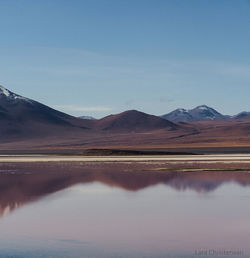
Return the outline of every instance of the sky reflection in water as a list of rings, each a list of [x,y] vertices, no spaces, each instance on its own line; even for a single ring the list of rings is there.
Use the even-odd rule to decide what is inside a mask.
[[[133,173],[123,166],[119,171],[117,165],[108,167],[77,164],[13,164],[9,163],[1,167],[0,184],[0,209],[1,213],[0,226],[0,256],[29,257],[108,257],[112,256],[131,257],[203,257],[197,253],[209,250],[222,251],[242,251],[246,258],[250,256],[249,240],[250,236],[250,175],[246,172],[192,172],[184,173],[176,172],[160,173],[153,171],[143,172],[139,170]],[[209,257],[221,257],[216,254]]]

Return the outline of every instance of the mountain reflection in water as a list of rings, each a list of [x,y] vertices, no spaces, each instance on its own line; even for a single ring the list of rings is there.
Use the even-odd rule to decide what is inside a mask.
[[[79,183],[83,184],[86,183],[99,182],[112,187],[117,187],[129,191],[137,191],[154,185],[161,184],[172,187],[178,191],[183,191],[189,189],[193,190],[199,193],[205,193],[214,190],[225,183],[233,182],[243,186],[250,186],[250,174],[246,171],[207,171],[191,172],[169,171],[160,171],[144,168],[144,164],[128,163],[103,163],[99,162],[95,163],[67,162],[68,163],[45,162],[40,163],[6,163],[0,165],[0,216],[2,216],[18,207],[52,193],[62,190]]]

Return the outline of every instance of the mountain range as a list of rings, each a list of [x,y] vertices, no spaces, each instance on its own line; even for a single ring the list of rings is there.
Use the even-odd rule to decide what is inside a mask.
[[[213,108],[206,105],[201,105],[191,109],[186,109],[180,108],[168,113],[161,116],[163,118],[170,121],[175,122],[183,122],[204,121],[219,120],[234,119],[250,119],[250,112],[248,112],[244,111],[238,114],[234,115],[223,115]]]
[[[199,106],[190,110],[182,109],[178,109],[162,116],[157,116],[148,114],[135,110],[130,110],[117,114],[107,116],[101,119],[95,119],[91,117],[84,117],[78,118],[56,110],[34,100],[16,94],[1,86],[0,87],[0,149],[31,148],[79,148],[116,146],[138,148],[159,147],[159,148],[187,146],[227,146],[231,144],[235,146],[246,146],[250,145],[250,112],[242,112],[238,115],[232,116],[223,115],[214,109],[205,105]]]
[[[68,131],[81,130],[85,131],[90,129],[95,130],[100,130],[111,131],[115,130],[130,131],[146,131],[165,128],[174,129],[179,126],[160,117],[148,114],[135,110],[126,111],[116,115],[111,115],[98,120],[88,116],[84,116],[77,118],[56,110],[31,99],[21,96],[10,91],[2,86],[0,86],[0,118],[1,124],[0,131],[1,135],[20,135],[26,132],[30,136],[41,133],[41,134],[52,133],[56,130],[56,134],[63,128]]]

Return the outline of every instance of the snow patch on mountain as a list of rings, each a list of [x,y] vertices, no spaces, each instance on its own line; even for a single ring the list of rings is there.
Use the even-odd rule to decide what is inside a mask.
[[[17,101],[19,100],[31,103],[33,102],[32,100],[19,95],[14,93],[10,91],[4,87],[0,85],[0,98],[1,96],[3,97],[10,101],[14,101],[17,100]]]
[[[97,119],[91,116],[80,116],[79,118],[84,119],[91,120],[95,120]]]
[[[0,85],[0,94],[2,94],[6,96],[7,97],[11,96],[10,95],[10,91],[5,88],[4,87]]]
[[[199,106],[195,109],[204,110],[210,110],[212,109],[205,105],[201,105],[203,106]]]

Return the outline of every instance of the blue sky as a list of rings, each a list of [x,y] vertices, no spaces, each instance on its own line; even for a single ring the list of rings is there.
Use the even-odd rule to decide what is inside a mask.
[[[250,1],[246,0],[125,0],[70,0],[37,1],[29,0],[0,0],[0,84],[15,92],[74,115],[91,115],[97,117],[130,109],[137,109],[153,114],[160,115],[179,107],[190,108],[202,104],[212,106],[222,113],[234,114],[244,110],[250,110]]]

